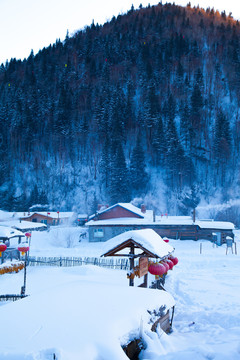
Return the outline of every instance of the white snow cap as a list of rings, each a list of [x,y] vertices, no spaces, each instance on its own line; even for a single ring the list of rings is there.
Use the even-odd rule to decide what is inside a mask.
[[[25,234],[21,232],[10,227],[2,226],[0,226],[0,238],[10,238],[19,236],[24,237],[25,235]]]
[[[134,240],[137,243],[152,253],[157,257],[162,258],[167,256],[173,252],[174,248],[163,240],[160,235],[157,234],[154,230],[150,229],[143,229],[141,230],[134,230],[125,232],[107,241],[106,242],[104,248],[104,253],[108,252],[124,242],[130,239]]]
[[[141,218],[136,220],[145,219],[146,219],[149,221],[153,221],[153,211],[151,210],[146,210],[146,212],[144,213],[137,207],[130,203],[118,203],[111,206],[97,212],[99,214],[101,214],[110,210],[115,207],[119,206],[139,216]],[[90,220],[95,217],[96,214],[94,214],[89,217]],[[132,219],[131,216],[130,219]]]

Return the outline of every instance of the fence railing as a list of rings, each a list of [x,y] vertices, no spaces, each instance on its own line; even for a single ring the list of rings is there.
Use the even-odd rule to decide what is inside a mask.
[[[0,302],[2,301],[6,302],[4,301],[15,301],[23,298],[28,296],[29,295],[25,295],[21,294],[22,295],[14,294],[9,294],[5,295],[0,295]]]
[[[130,266],[129,259],[123,258],[109,258],[87,257],[36,257],[30,256],[28,259],[28,265],[33,266],[48,266],[67,267],[87,265],[96,265],[102,267],[110,268],[115,269],[129,270]]]
[[[3,262],[7,260],[10,260],[11,261],[15,259],[15,260],[19,260],[20,258],[20,254],[18,250],[14,248],[7,248],[7,250],[6,251],[2,253],[2,258]]]

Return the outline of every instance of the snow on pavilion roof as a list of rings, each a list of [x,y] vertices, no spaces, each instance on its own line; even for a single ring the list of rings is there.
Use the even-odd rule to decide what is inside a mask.
[[[0,226],[0,238],[11,238],[19,236],[22,237],[26,236],[22,233],[23,232],[17,230],[10,227],[2,226]]]
[[[134,230],[125,232],[107,241],[104,246],[104,252],[103,256],[111,251],[112,252],[119,247],[124,243],[127,243],[128,240],[133,240],[140,248],[145,249],[155,257],[159,258],[163,258],[167,256],[173,252],[174,248],[163,240],[154,230],[150,229],[144,229],[142,230]]]

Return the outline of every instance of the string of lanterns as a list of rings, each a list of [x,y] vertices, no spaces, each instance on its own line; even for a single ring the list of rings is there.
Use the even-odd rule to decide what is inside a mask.
[[[151,261],[149,263],[148,269],[149,273],[153,275],[162,277],[165,273],[166,275],[168,271],[173,269],[174,266],[177,265],[178,261],[178,259],[177,257],[169,256],[169,257],[159,262],[155,262]]]

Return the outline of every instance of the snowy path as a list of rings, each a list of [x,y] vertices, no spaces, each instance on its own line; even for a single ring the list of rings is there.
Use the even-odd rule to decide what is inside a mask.
[[[203,242],[203,252],[200,256],[199,242],[187,241],[188,242],[170,241],[175,248],[175,252],[180,260],[176,268],[168,277],[165,288],[174,296],[176,302],[176,306],[173,327],[173,333],[168,337],[163,334],[160,341],[157,337],[154,342],[142,355],[142,359],[167,360],[193,360],[235,360],[240,359],[240,262],[239,255],[226,254],[225,246],[215,248],[208,242]]]

